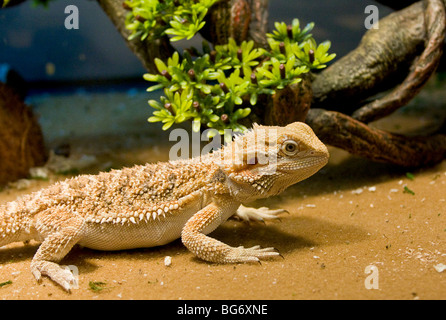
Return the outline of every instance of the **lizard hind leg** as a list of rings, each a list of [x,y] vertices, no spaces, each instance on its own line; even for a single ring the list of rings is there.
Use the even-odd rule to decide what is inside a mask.
[[[34,256],[31,263],[31,272],[39,283],[42,275],[48,276],[52,280],[61,286],[67,291],[70,292],[71,288],[77,285],[77,279],[68,268],[64,268],[58,264],[62,259],[72,248],[79,240],[84,223],[84,220],[78,216],[74,215],[62,221],[58,220],[58,225],[49,232],[45,237],[38,250]],[[55,220],[61,216],[51,216]]]

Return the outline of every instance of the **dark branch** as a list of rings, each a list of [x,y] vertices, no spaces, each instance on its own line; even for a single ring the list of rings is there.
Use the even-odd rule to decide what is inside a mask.
[[[221,0],[210,9],[206,19],[206,24],[200,32],[205,38],[214,44],[226,44],[231,36],[239,43],[245,40],[254,40],[257,46],[263,47],[267,45],[266,36],[268,25],[268,0]]]
[[[439,63],[443,53],[443,45],[445,37],[446,19],[445,7],[442,0],[428,0],[424,14],[427,34],[426,37],[426,48],[418,59],[415,59],[410,72],[404,81],[388,94],[382,98],[367,104],[353,113],[353,118],[366,123],[377,120],[390,114],[406,104],[416,96],[435,71]]]
[[[400,83],[406,76],[413,61],[422,51],[424,47],[425,36],[423,4],[420,2],[400,11],[395,12],[380,20],[378,29],[371,29],[366,32],[358,47],[320,73],[313,82],[313,107],[339,111],[350,115],[366,99],[378,93],[389,89]]]
[[[367,126],[367,125],[341,113],[319,109],[311,109],[307,116],[306,121],[313,129],[317,135],[324,143],[341,148],[351,153],[368,158],[375,161],[392,163],[398,165],[408,167],[416,167],[435,164],[443,160],[446,155],[446,135],[438,134],[426,137],[407,137],[391,133]]]

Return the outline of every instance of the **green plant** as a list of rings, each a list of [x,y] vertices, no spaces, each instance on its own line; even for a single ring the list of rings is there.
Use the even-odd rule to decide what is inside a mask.
[[[325,68],[328,62],[335,58],[336,54],[328,54],[328,51],[331,45],[330,41],[325,41],[318,45],[310,33],[314,27],[314,23],[309,23],[302,31],[300,28],[300,23],[298,19],[293,19],[292,24],[287,26],[284,22],[275,22],[275,29],[272,34],[267,34],[269,44],[274,55],[283,63],[285,63],[287,59],[294,55],[300,64],[307,66],[310,69],[320,69]]]
[[[201,55],[196,48],[185,50],[182,57],[177,51],[165,62],[156,57],[155,62],[158,74],[144,74],[144,79],[154,83],[147,91],[162,89],[164,94],[159,101],[150,100],[149,105],[155,109],[148,122],[163,122],[163,130],[166,130],[176,123],[193,120],[193,131],[199,131],[202,125],[215,129],[220,134],[224,134],[224,129],[230,129],[234,132],[244,132],[247,128],[239,122],[251,113],[249,105],[255,106],[260,95],[271,95],[287,86],[301,81],[301,75],[313,69],[325,68],[327,62],[334,58],[336,54],[327,54],[331,42],[327,41],[317,45],[310,32],[315,24],[310,23],[301,31],[298,19],[294,19],[290,27],[283,23],[276,23],[274,32],[266,35],[270,49],[254,48],[254,41],[243,41],[240,45],[230,38],[227,44],[214,46],[213,50],[208,43],[204,41]],[[133,9],[128,18],[128,28],[134,31],[131,37],[141,36],[141,41],[149,37],[167,34],[172,35],[171,41],[192,37],[203,25],[204,14],[215,1],[210,0],[192,1],[135,1],[124,2]],[[165,14],[158,30],[159,12]],[[169,8],[175,2],[179,3],[175,8]],[[186,10],[186,3],[194,3]],[[194,59],[190,52],[199,55]],[[180,19],[187,19],[187,23],[182,23]],[[216,134],[211,131],[209,135]]]
[[[12,281],[10,280],[6,280],[8,281],[2,282],[0,283],[0,287],[6,286],[7,285],[12,284]]]
[[[130,40],[138,37],[142,40],[154,38],[158,38],[165,35],[169,35],[174,36],[169,40],[174,41],[185,39],[190,39],[205,25],[204,18],[209,8],[219,0],[202,0],[198,1],[190,0],[126,0],[123,5],[130,11],[125,20],[126,27],[131,31]]]
[[[89,281],[89,289],[95,292],[100,292],[105,289],[109,289],[111,287],[105,287],[106,283],[105,282],[97,281]]]

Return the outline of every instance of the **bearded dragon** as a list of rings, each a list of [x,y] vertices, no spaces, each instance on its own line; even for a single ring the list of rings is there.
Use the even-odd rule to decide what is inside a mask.
[[[46,188],[0,206],[0,246],[19,241],[37,240],[41,243],[31,262],[31,271],[38,282],[44,274],[69,292],[76,280],[71,272],[58,264],[76,244],[99,250],[121,250],[133,248],[160,246],[180,238],[185,246],[196,256],[207,261],[219,263],[251,262],[278,255],[277,249],[255,246],[250,248],[232,247],[207,235],[233,215],[238,216],[245,220],[261,220],[275,218],[282,210],[256,209],[244,207],[242,203],[277,195],[288,187],[314,174],[327,163],[329,156],[326,146],[318,139],[310,127],[297,121],[284,127],[254,125],[252,129],[212,153],[188,159],[142,165],[91,175],[82,175],[56,183]]]

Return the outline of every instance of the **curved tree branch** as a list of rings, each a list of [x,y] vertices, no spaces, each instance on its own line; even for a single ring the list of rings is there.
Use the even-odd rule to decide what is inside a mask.
[[[446,26],[446,17],[445,8],[442,0],[427,0],[426,7],[424,15],[427,34],[426,39],[426,48],[418,59],[415,59],[413,65],[409,74],[404,81],[388,94],[382,98],[374,100],[354,112],[352,116],[358,120],[366,123],[377,120],[392,113],[399,108],[407,104],[412,98],[416,96],[435,71],[442,57]]]
[[[339,112],[329,111],[321,109],[310,109],[305,122],[310,125],[318,136],[323,142],[336,147],[339,147],[351,153],[368,158],[375,161],[392,163],[398,165],[408,167],[416,167],[435,164],[443,160],[446,155],[446,135],[438,134],[427,137],[406,137],[370,127],[365,124]]]
[[[200,32],[204,37],[215,45],[224,44],[228,43],[229,37],[234,38],[238,44],[244,40],[253,40],[258,47],[264,47],[267,45],[266,36],[268,25],[268,0],[221,0],[214,5],[209,11],[206,20],[206,24]]]
[[[366,32],[357,48],[337,61],[317,75],[312,85],[314,94],[313,99],[313,107],[334,110],[350,114],[366,99],[378,93],[389,89],[400,83],[405,77],[414,58],[420,54],[424,46],[425,36],[423,5],[420,1],[400,11],[395,12],[379,20],[379,29],[371,29]]]

